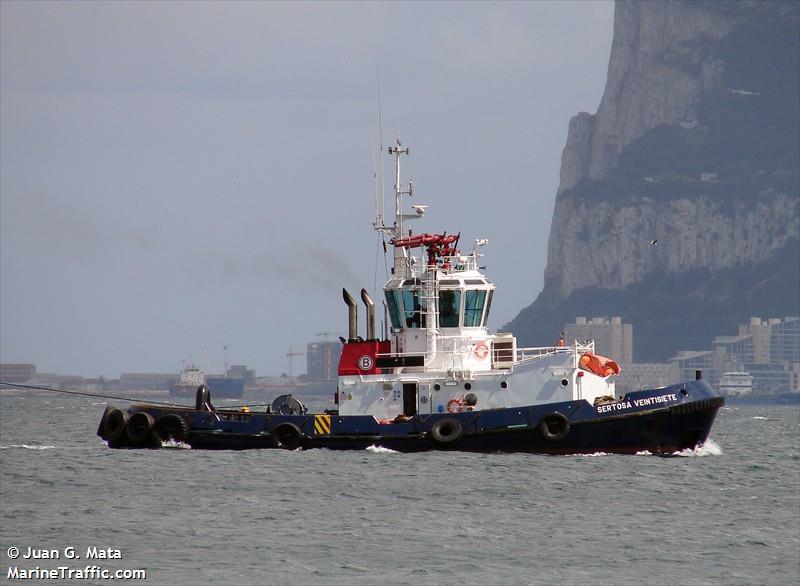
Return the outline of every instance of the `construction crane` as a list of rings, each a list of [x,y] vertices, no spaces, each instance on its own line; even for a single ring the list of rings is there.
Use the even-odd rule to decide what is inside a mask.
[[[291,345],[288,352],[286,355],[289,359],[289,379],[292,379],[293,375],[293,371],[292,367],[293,363],[293,357],[297,356],[301,356],[305,354],[304,352],[294,352]]]
[[[324,342],[328,342],[328,336],[334,335],[338,336],[343,334],[340,332],[334,332],[324,331],[316,334],[316,336],[322,336]]]

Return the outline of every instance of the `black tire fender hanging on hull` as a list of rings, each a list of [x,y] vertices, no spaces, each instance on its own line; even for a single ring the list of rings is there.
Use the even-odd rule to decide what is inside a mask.
[[[570,430],[570,423],[566,416],[558,412],[553,412],[543,416],[538,423],[538,428],[539,432],[545,440],[552,441],[560,441],[566,438]]]
[[[125,431],[127,438],[134,444],[139,444],[146,440],[154,424],[154,417],[148,413],[143,411],[139,411],[131,416],[128,420]]]
[[[272,431],[271,434],[274,446],[282,449],[293,450],[301,447],[303,435],[298,426],[289,422],[279,423]]]
[[[178,442],[187,442],[189,431],[189,426],[184,417],[174,414],[167,414],[160,417],[154,424],[152,429],[153,433],[158,439],[161,442],[172,440]]]
[[[106,435],[105,427],[108,415],[116,408],[108,404],[105,409],[98,426],[97,435],[104,440],[108,439]]]
[[[104,414],[103,430],[105,439],[109,442],[113,442],[120,439],[125,431],[128,418],[128,414],[125,412],[117,408],[112,408]]]
[[[443,445],[453,444],[462,438],[463,434],[463,427],[457,419],[450,417],[437,420],[432,426],[430,431],[430,435],[434,442]]]

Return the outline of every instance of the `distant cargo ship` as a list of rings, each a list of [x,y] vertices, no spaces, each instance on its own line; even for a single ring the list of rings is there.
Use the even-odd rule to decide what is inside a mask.
[[[243,397],[245,383],[244,379],[224,376],[218,376],[210,375],[206,377],[206,384],[215,397],[219,398],[240,399]],[[197,388],[194,393],[190,397],[195,397]]]
[[[198,388],[205,383],[217,398],[229,398],[238,399],[242,398],[244,391],[244,379],[218,375],[205,375],[197,366],[193,365],[184,369],[179,377],[169,388],[170,396],[184,398],[194,398]]]
[[[198,387],[205,383],[205,374],[197,367],[193,365],[184,368],[176,381],[169,386],[170,396],[182,396],[193,397]]]

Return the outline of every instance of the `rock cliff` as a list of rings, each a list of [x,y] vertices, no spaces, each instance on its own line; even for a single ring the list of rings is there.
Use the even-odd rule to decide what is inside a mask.
[[[736,320],[752,315],[798,314],[800,217],[798,104],[800,100],[800,2],[687,1],[649,2],[618,0],[615,10],[614,36],[605,91],[597,114],[580,113],[570,121],[550,236],[544,289],[537,300],[507,326],[525,343],[549,343],[562,324],[578,315],[615,314],[650,325],[637,324],[637,348],[645,334],[670,338],[669,329],[681,327],[647,315],[659,293],[655,283],[689,305],[686,315],[708,303],[715,309],[698,317],[710,331],[682,327],[692,337],[674,336],[671,344],[644,343],[644,359],[664,359],[678,348],[704,347],[707,338],[735,329]],[[783,296],[762,291],[765,279],[782,288]],[[735,301],[719,284],[724,282],[739,293]],[[758,268],[770,265],[773,272],[765,277]]]

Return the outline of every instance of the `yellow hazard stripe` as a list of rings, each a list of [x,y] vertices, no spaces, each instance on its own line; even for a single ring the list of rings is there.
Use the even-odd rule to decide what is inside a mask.
[[[331,430],[331,415],[315,415],[314,423],[315,433],[319,435],[326,435],[330,434]]]

